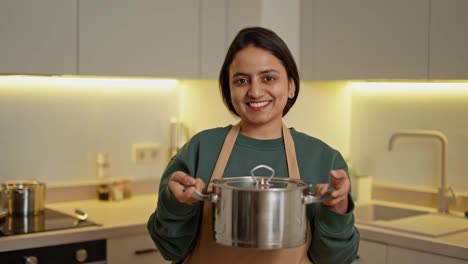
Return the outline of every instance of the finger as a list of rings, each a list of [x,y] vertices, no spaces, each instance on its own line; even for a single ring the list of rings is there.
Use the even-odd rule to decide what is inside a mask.
[[[335,198],[333,198],[333,197],[325,201],[325,204],[330,207],[335,207],[344,202],[347,197],[348,196],[339,196]]]
[[[170,181],[174,181],[179,183],[185,186],[189,185],[190,186],[195,184],[195,179],[184,172],[180,171],[175,171],[177,172],[174,172],[170,179]]]
[[[315,188],[314,189],[314,196],[318,196],[322,195],[328,190],[329,186],[329,184],[321,183],[323,184],[316,184]]]
[[[345,170],[332,170],[330,171],[331,183],[332,187],[336,189],[331,194],[331,196],[335,198],[340,196],[347,195],[350,189],[350,185],[349,178]]]

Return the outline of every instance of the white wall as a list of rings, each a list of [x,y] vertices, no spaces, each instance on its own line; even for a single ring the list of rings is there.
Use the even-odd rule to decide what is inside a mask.
[[[350,147],[352,163],[358,173],[368,174],[374,177],[374,183],[393,186],[429,190],[436,190],[440,183],[440,160],[441,150],[439,141],[430,139],[414,139],[402,138],[397,141],[392,152],[388,152],[388,141],[392,133],[400,129],[422,129],[443,131],[448,138],[448,184],[458,193],[468,193],[468,173],[466,169],[468,144],[468,83],[462,84],[447,83],[443,84],[426,83],[414,84],[369,84],[357,85],[352,88],[351,130]]]
[[[344,156],[348,155],[349,129],[349,109],[350,105],[349,96],[346,88],[347,82],[309,82],[301,84],[299,97],[295,104],[285,118],[286,124],[290,127],[294,127],[298,130],[319,138],[323,140],[335,148],[341,151]],[[180,106],[181,120],[188,124],[192,134],[207,128],[223,126],[237,123],[238,119],[232,116],[222,102],[221,95],[216,81],[186,81],[181,84],[181,99]]]
[[[75,81],[67,82],[36,79],[32,81],[13,84],[0,80],[0,175],[1,181],[17,179],[38,179],[52,185],[89,183],[96,179],[96,154],[103,151],[109,152],[111,164],[111,175],[116,178],[136,178],[159,177],[167,161],[170,117],[178,116],[177,97],[178,89],[158,89],[151,83],[143,83],[133,80],[128,82],[120,80],[100,81],[96,83]],[[132,143],[161,143],[160,159],[157,164],[137,166],[132,163],[131,152]]]
[[[138,178],[159,177],[167,162],[169,138],[169,119],[177,117],[189,125],[192,134],[204,129],[236,123],[237,119],[231,116],[221,101],[217,81],[181,81],[176,89],[155,89],[153,84],[142,84],[134,81],[126,82],[118,79],[114,82],[86,83],[77,82],[69,83],[54,82],[46,84],[38,81],[14,86],[0,82],[0,180],[24,179],[35,178],[53,185],[89,183],[96,179],[95,157],[98,152],[105,151],[110,152],[112,175],[117,178]],[[388,153],[387,146],[390,135],[399,129],[421,129],[440,130],[447,135],[449,143],[448,183],[459,193],[468,193],[467,173],[465,168],[468,140],[468,84],[406,84],[372,84],[347,86],[348,82],[302,82],[298,101],[285,118],[288,125],[321,139],[351,158],[352,164],[358,173],[372,175],[376,184],[435,190],[439,184],[439,164],[440,148],[438,142],[431,140],[402,139],[397,141],[393,151]],[[149,142],[161,143],[160,159],[156,165],[135,166],[131,159],[131,144]]]

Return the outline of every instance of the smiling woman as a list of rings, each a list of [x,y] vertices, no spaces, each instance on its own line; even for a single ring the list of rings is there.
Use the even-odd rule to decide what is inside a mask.
[[[255,27],[242,29],[235,38],[229,48],[219,75],[219,80],[222,98],[229,111],[241,120],[236,124],[205,130],[193,136],[174,156],[166,168],[161,179],[157,209],[150,217],[147,227],[151,236],[164,257],[177,263],[296,263],[352,263],[355,259],[359,242],[359,234],[354,226],[353,210],[354,205],[350,195],[350,184],[345,161],[339,152],[320,140],[285,125],[283,119],[296,101],[299,91],[299,74],[294,60],[286,45],[276,33],[264,28]],[[266,165],[283,178],[300,179],[314,186],[314,196],[322,195],[332,188],[329,196],[320,203],[306,206],[306,234],[296,235],[305,238],[302,243],[289,247],[282,247],[269,250],[261,250],[250,243],[243,243],[226,246],[218,238],[227,234],[212,227],[213,223],[237,219],[252,212],[252,221],[242,221],[242,229],[251,230],[256,223],[263,227],[262,236],[273,237],[276,217],[261,217],[256,206],[249,202],[230,215],[212,215],[211,204],[207,202],[201,203],[193,194],[197,192],[205,193],[207,185],[223,178],[240,179],[259,165]],[[276,199],[266,199],[263,204],[274,204]],[[287,214],[283,209],[271,215]]]

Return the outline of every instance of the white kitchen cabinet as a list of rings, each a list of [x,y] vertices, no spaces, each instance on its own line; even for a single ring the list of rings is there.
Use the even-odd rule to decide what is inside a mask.
[[[301,39],[300,46],[302,78],[308,80],[366,79],[427,79],[428,66],[428,32],[429,0],[364,0],[352,1],[330,0],[301,0]]]
[[[352,263],[357,264],[376,264],[374,263],[385,264],[386,262],[386,255],[387,245],[380,243],[365,240],[361,240],[359,246],[358,259]]]
[[[430,52],[429,75],[430,79],[468,79],[468,12],[468,1],[464,0],[431,0],[430,16],[430,43],[429,48]]]
[[[387,264],[412,264],[416,263],[435,264],[467,264],[468,261],[430,253],[417,251],[398,247],[392,246],[388,246],[387,251]]]
[[[226,12],[227,4],[226,0],[200,0],[201,18],[201,29],[200,36],[201,40],[200,61],[200,79],[217,79],[227,50],[226,27]]]
[[[135,1],[121,0],[79,0],[79,73],[85,75],[100,75],[162,77],[195,78],[199,77],[200,61],[199,55],[200,45],[200,1],[171,0],[139,0]]]
[[[164,260],[160,253],[156,248],[153,242],[148,234],[142,234],[140,235],[135,235],[126,237],[114,238],[107,240],[107,263],[112,264],[158,264],[171,263],[168,261]]]
[[[240,29],[249,26],[261,26],[273,30],[285,41],[298,64],[300,57],[299,50],[300,34],[299,30],[300,26],[300,0],[290,0],[286,1],[282,0],[228,0],[227,5],[227,44],[228,46]]]
[[[0,0],[0,74],[77,74],[77,0],[43,0],[39,1],[31,0],[16,1],[6,0]]]

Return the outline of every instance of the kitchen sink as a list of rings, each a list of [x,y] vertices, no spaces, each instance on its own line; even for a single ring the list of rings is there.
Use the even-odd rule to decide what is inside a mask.
[[[363,222],[365,223],[379,221],[387,221],[426,214],[430,213],[429,212],[421,210],[410,209],[384,205],[374,204],[368,204],[364,205],[360,205],[355,207],[354,213],[356,222]]]
[[[432,237],[438,237],[468,231],[468,219],[452,214],[441,214],[422,210],[412,209],[376,204],[356,205],[354,212],[356,223],[368,225],[391,230],[403,232],[407,234],[411,234]]]

